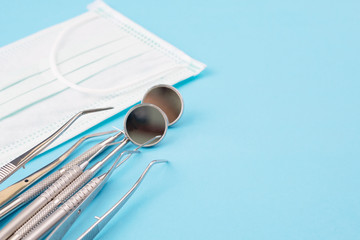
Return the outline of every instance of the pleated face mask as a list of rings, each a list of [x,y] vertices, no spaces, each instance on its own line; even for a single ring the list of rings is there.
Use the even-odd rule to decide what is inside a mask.
[[[70,20],[51,27],[0,49],[0,131],[3,137],[0,138],[0,167],[35,145],[52,133],[74,114],[85,109],[105,107],[115,107],[111,110],[97,113],[80,119],[49,147],[53,147],[73,137],[141,100],[143,95],[151,86],[163,83],[172,85],[182,80],[198,74],[204,69],[205,65],[195,60],[158,37],[149,32],[114,10],[101,1],[97,1],[89,5],[88,12]]]

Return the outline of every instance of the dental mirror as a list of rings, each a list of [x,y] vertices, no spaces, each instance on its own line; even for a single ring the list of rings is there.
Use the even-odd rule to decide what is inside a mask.
[[[145,94],[143,98],[142,103],[147,103],[155,105],[159,107],[166,115],[169,121],[169,126],[173,124],[178,121],[182,114],[183,110],[184,103],[181,95],[176,88],[170,85],[162,84],[151,87]]]
[[[145,103],[137,105],[130,109],[125,117],[124,124],[124,130],[126,135],[130,140],[132,142],[137,145],[141,145],[145,143],[151,139],[157,136],[161,135],[161,137],[145,145],[146,147],[155,145],[162,140],[166,133],[168,126],[168,121],[167,117],[163,111],[158,107],[152,104]]]

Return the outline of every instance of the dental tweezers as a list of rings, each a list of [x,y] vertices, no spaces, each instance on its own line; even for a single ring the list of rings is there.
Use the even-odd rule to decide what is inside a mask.
[[[8,178],[28,162],[36,156],[50,144],[56,139],[69,127],[81,116],[90,113],[106,110],[112,109],[112,107],[108,107],[110,108],[105,108],[91,109],[79,112],[75,115],[62,126],[55,132],[37,145],[27,151],[18,157],[0,168],[0,184],[4,182]]]

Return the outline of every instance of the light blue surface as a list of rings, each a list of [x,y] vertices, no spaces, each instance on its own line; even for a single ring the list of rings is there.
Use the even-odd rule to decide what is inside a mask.
[[[94,215],[100,216],[124,194],[136,180],[151,159],[169,159],[171,164],[154,166],[143,183],[121,212],[106,227],[98,239],[275,239],[350,239],[360,239],[360,197],[359,190],[360,146],[360,73],[360,1],[165,1],[120,1],[110,0],[109,5],[200,61],[209,66],[200,76],[177,86],[185,101],[185,111],[180,121],[168,131],[166,138],[155,148],[145,150],[116,173],[93,204],[84,213],[68,234],[66,239],[74,239],[95,221]],[[37,31],[85,12],[88,1],[18,1],[1,1],[0,28],[0,46],[5,45]],[[68,148],[74,140],[46,154],[29,164],[28,172],[39,167]],[[108,130],[114,125],[122,127],[124,112],[89,132]]]

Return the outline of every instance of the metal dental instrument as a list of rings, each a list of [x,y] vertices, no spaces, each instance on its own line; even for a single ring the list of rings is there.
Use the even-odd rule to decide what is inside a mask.
[[[183,110],[183,100],[180,94],[173,86],[161,84],[153,87],[147,91],[143,99],[142,103],[151,103],[156,105],[162,109],[165,113],[170,121],[169,125],[173,124],[178,121],[182,114]],[[79,216],[90,203],[104,185],[100,184],[96,187],[92,186],[94,190],[81,202],[79,206],[75,208],[72,212],[65,217],[48,236],[45,240],[60,240],[72,225]],[[86,186],[82,188],[84,189],[91,188]],[[46,220],[46,225],[49,219]]]
[[[110,108],[105,108],[91,109],[79,112],[75,115],[62,126],[55,132],[37,145],[27,151],[18,157],[0,168],[0,184],[3,182],[15,172],[36,156],[50,144],[56,139],[74,122],[81,116],[90,113],[106,110],[112,109],[112,107],[108,107]]]
[[[91,157],[99,150],[103,150],[106,145],[112,142],[124,133],[121,131],[115,135],[108,138],[92,147],[88,150],[71,161],[64,166],[60,169],[54,172],[44,179],[20,195],[12,201],[7,204],[0,209],[0,219],[1,219],[20,207],[29,201],[33,199],[39,195],[58,179],[69,169],[76,165],[79,165],[86,161],[90,159],[95,159]],[[90,136],[94,136],[95,134],[89,135],[81,139],[83,139]],[[80,139],[72,148],[77,144],[82,140]]]
[[[19,239],[26,235],[32,228],[40,223],[60,205],[63,203],[96,174],[100,169],[113,155],[130,141],[137,145],[145,143],[150,139],[161,134],[161,137],[143,146],[152,146],[160,142],[166,133],[168,124],[166,114],[159,108],[150,104],[141,104],[131,108],[125,118],[124,125],[125,135],[126,135],[119,146],[114,149],[110,154],[83,173],[77,178],[61,192],[50,202],[38,212],[27,222],[14,233],[10,239]],[[7,227],[11,222],[0,231],[0,239],[8,237],[13,233],[13,226]]]
[[[101,217],[94,217],[98,220],[80,236],[77,240],[91,240],[95,238],[97,234],[101,231],[117,212],[121,209],[136,190],[151,167],[155,164],[159,163],[168,162],[165,160],[155,160],[149,163],[149,164],[140,177],[137,181],[127,193],[112,207]]]
[[[25,237],[29,239],[39,239],[43,236],[50,230],[62,219],[67,215],[72,216],[63,223],[59,225],[62,230],[54,230],[48,238],[55,239],[61,239],[66,233],[73,223],[77,218],[85,209],[103,187],[107,181],[114,170],[121,165],[134,153],[138,152],[138,149],[147,143],[139,146],[131,151],[123,151],[113,164],[111,168],[105,173],[99,176],[94,178],[62,205],[52,214],[43,222],[30,231]],[[118,163],[121,158],[124,154],[129,154],[124,160]],[[162,136],[158,136],[150,140],[147,142],[151,142],[156,139]]]
[[[156,144],[162,140],[166,133],[168,128],[168,120],[166,114],[158,107],[152,104],[140,104],[135,106],[129,110],[125,117],[124,124],[124,130],[127,140],[132,142],[137,145],[140,145],[146,142],[150,139],[156,136],[160,135],[161,139],[157,139],[152,142],[145,145],[146,146],[152,146]]]
[[[42,168],[10,186],[0,191],[0,207],[18,194],[23,191],[27,188],[33,183],[49,172],[68,158],[71,153],[82,143],[86,140],[91,138],[108,134],[116,132],[116,130],[112,131],[91,134],[83,137],[64,153],[59,157]],[[0,209],[0,220],[2,216]]]
[[[184,102],[181,95],[177,89],[170,85],[160,84],[161,85],[156,85],[149,89],[145,94],[142,100],[142,103],[150,103],[155,105],[162,109],[167,116],[169,122],[169,126],[173,125],[173,124],[179,120],[183,112]]]
[[[173,87],[169,85],[162,84],[153,87],[147,91],[141,103],[150,103],[155,105],[159,107],[164,111],[167,116],[169,121],[169,125],[173,124],[179,119],[182,114],[183,110],[183,100],[180,93]],[[100,109],[93,109],[80,112],[73,117],[59,129],[53,134],[42,142],[17,158],[0,168],[0,184],[16,171],[39,153],[54,140],[73,123],[76,119],[82,115],[93,112],[111,109],[112,108],[102,108]]]
[[[98,152],[92,155],[91,158],[86,161],[79,166],[75,165],[65,171],[65,173],[58,179],[46,190],[38,197],[33,201],[17,215],[0,231],[0,239],[6,239],[12,235],[16,231],[20,228],[26,227],[26,222],[30,219],[40,211],[50,210],[46,209],[46,205],[53,199],[59,195],[63,190],[80,176],[84,174],[83,170],[84,170],[91,160],[91,159],[96,157],[102,150],[101,148]],[[106,146],[103,146],[104,149]]]
[[[29,216],[30,214],[30,218],[28,217],[24,219],[23,217],[19,218],[18,217],[23,211],[13,219],[19,220],[15,223],[25,220],[25,222],[23,225],[13,224],[13,220],[3,228],[0,232],[0,239],[6,238],[10,237],[11,240],[23,238],[29,231],[48,217],[51,213],[55,211],[58,206],[62,204],[70,197],[80,188],[90,180],[101,168],[123,145],[125,141],[121,141],[123,142],[117,147],[109,154],[102,160],[95,163],[92,167],[88,169],[83,172],[81,170],[84,166],[79,167],[80,174],[75,178],[71,180],[73,180],[69,185],[63,185],[59,182],[59,184],[53,185],[56,192],[51,198],[49,202],[45,202],[45,205],[39,210],[38,206],[30,205],[34,212],[30,212],[31,209],[23,209],[26,210],[30,210],[23,213]],[[87,165],[86,162],[82,164]],[[63,174],[62,178],[66,176]],[[40,194],[40,196],[46,197]],[[60,178],[58,181],[62,179]]]

